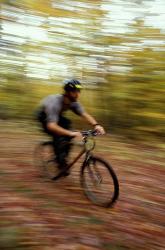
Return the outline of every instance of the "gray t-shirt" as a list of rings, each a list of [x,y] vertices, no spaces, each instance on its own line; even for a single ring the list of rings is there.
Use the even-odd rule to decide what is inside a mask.
[[[70,109],[71,110],[76,114],[81,116],[84,111],[84,109],[79,102],[76,101],[66,105],[64,105],[63,100],[64,96],[61,94],[56,94],[54,95],[50,95],[45,98],[41,103],[41,105],[46,114],[47,118],[47,122],[54,122],[58,123],[60,115],[64,114],[62,113]]]

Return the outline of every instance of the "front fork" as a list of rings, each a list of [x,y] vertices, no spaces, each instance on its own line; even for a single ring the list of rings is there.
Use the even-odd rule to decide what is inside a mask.
[[[90,166],[89,162],[92,160],[93,154],[92,156],[91,152],[87,152],[86,155],[85,159],[82,165],[81,174],[83,174],[84,168],[87,167],[88,169],[89,175],[91,179],[94,183],[94,184],[98,186],[98,185],[102,183],[102,178],[100,173],[99,172],[98,168],[94,163],[93,166]]]

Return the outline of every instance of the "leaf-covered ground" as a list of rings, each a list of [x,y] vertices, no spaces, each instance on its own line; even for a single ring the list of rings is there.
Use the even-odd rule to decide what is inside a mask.
[[[92,204],[86,199],[80,186],[79,179],[75,173],[74,168],[71,175],[56,182],[50,181],[45,178],[41,177],[40,172],[33,164],[34,149],[38,142],[45,138],[32,127],[16,124],[12,124],[2,121],[0,127],[0,139],[1,143],[0,152],[0,249],[51,250],[127,250],[125,249],[159,250],[164,249],[164,201],[164,150],[163,145],[154,140],[147,143],[128,141],[127,139],[115,136],[105,136],[97,139],[97,144],[96,153],[103,157],[110,162],[117,174],[120,185],[120,194],[119,199],[113,208],[109,209],[99,207]]]

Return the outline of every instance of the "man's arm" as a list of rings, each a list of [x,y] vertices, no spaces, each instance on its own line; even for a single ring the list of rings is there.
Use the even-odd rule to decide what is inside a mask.
[[[81,138],[82,136],[80,132],[74,132],[63,128],[56,123],[54,122],[48,122],[47,126],[48,130],[49,130],[54,133],[62,136],[78,137]]]
[[[97,124],[98,124],[96,120],[89,114],[87,112],[83,112],[83,114],[81,115],[90,125],[95,126]]]
[[[99,124],[98,123],[95,119],[95,118],[91,116],[91,115],[86,112],[83,112],[81,116],[91,125],[94,126],[95,130],[99,132],[97,133],[104,134],[105,134],[105,131],[103,127]]]

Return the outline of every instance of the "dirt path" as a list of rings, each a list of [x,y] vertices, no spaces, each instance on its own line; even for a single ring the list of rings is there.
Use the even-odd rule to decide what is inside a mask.
[[[162,147],[138,144],[134,144],[117,137],[107,137],[98,139],[98,146],[96,151],[110,161],[118,176],[120,184],[120,196],[118,201],[113,209],[107,209],[98,207],[91,204],[83,194],[79,184],[79,180],[73,174],[66,178],[56,182],[52,182],[40,177],[38,169],[34,168],[33,159],[34,146],[43,138],[40,134],[36,134],[35,130],[30,131],[26,128],[19,128],[15,125],[11,125],[1,126],[0,139],[1,143],[0,154],[0,249],[10,249],[49,250],[53,249],[58,250],[124,250],[128,249],[157,250],[163,250],[164,230],[164,177],[164,152]]]

